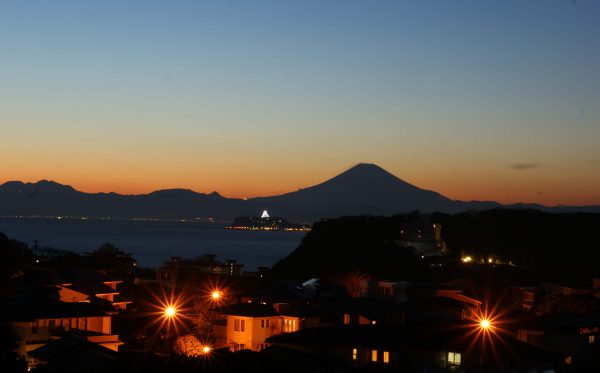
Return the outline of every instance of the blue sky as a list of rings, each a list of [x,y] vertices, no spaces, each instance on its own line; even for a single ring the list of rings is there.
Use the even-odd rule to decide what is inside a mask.
[[[405,180],[453,198],[576,204],[600,203],[600,42],[600,2],[577,0],[453,1],[119,1],[39,1],[5,1],[0,4],[0,124],[6,142],[0,151],[0,181],[49,179],[72,184],[82,190],[136,193],[170,187],[184,187],[206,192],[217,190],[232,197],[277,194],[319,182],[358,162],[375,162]]]

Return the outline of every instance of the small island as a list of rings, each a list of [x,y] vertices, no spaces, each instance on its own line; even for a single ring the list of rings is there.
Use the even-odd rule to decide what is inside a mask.
[[[225,227],[226,229],[241,230],[253,230],[276,231],[286,231],[307,232],[311,230],[311,226],[307,225],[290,222],[282,218],[276,217],[271,217],[265,209],[261,216],[245,217],[236,217],[231,225]]]

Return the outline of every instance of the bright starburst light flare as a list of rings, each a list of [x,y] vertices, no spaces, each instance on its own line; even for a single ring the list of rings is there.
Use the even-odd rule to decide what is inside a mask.
[[[491,324],[489,320],[484,318],[480,322],[480,327],[484,330],[488,330],[491,326]]]
[[[165,335],[167,340],[190,333],[195,323],[205,321],[210,323],[214,322],[214,316],[215,308],[219,307],[227,302],[228,290],[223,284],[209,278],[202,286],[187,286],[179,287],[173,284],[156,288],[149,287],[145,288],[149,297],[142,305],[147,310],[143,313],[148,317],[147,322],[140,330],[147,337],[151,343],[163,343]],[[207,358],[213,355],[212,347],[209,341],[204,341],[199,349],[199,353]]]
[[[168,335],[179,335],[183,328],[185,331],[185,319],[191,319],[194,310],[185,306],[186,302],[184,300],[190,296],[184,291],[177,291],[178,295],[175,295],[174,287],[169,290],[162,288],[158,294],[150,290],[149,293],[152,299],[147,305],[152,311],[147,314],[153,318],[147,326],[148,330],[151,331],[151,338],[156,338],[160,334],[166,333]]]
[[[176,312],[176,310],[174,306],[167,306],[165,310],[165,316],[170,318],[175,316]]]
[[[470,321],[465,324],[466,332],[463,336],[467,341],[466,351],[479,356],[480,361],[490,361],[489,359],[496,361],[502,361],[502,357],[512,348],[506,339],[511,334],[505,328],[510,321],[507,317],[506,312],[499,310],[500,306],[497,302],[490,309],[487,304],[481,306],[481,309],[469,319]]]

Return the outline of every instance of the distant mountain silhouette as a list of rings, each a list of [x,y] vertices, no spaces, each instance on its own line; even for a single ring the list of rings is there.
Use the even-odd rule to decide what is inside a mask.
[[[455,212],[503,207],[499,203],[488,201],[453,201],[436,192],[417,188],[373,164],[359,164],[333,178],[315,186],[276,196],[254,198],[246,200],[226,198],[215,192],[209,194],[199,193],[186,189],[159,190],[148,194],[132,195],[123,195],[115,193],[86,193],[78,191],[70,186],[44,180],[34,183],[11,181],[0,186],[0,216],[55,216],[59,215],[97,217],[128,218],[178,218],[211,217],[224,222],[231,222],[235,216],[253,216],[265,209],[296,222],[307,222],[347,215],[389,215],[415,210],[426,212]],[[532,204],[515,204],[507,207],[535,208],[550,211],[600,211],[600,206],[576,207],[563,206],[549,207]]]
[[[332,217],[355,214],[388,215],[412,210],[433,211],[447,211],[454,210],[452,201],[438,193],[418,188],[400,179],[374,164],[359,164],[346,171],[320,184],[293,192],[271,197],[256,198],[251,201],[261,203],[269,208],[278,210],[278,214],[292,218],[318,213],[322,217]]]

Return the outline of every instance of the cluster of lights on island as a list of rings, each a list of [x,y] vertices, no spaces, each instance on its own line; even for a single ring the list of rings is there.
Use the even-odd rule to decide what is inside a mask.
[[[277,231],[300,232],[309,232],[312,228],[307,225],[292,223],[284,219],[270,216],[267,210],[264,210],[261,216],[249,217],[237,217],[234,221],[232,225],[224,227],[227,229],[236,230],[265,231]]]

